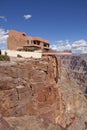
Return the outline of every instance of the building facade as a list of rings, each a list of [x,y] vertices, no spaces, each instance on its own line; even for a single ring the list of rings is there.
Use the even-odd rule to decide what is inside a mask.
[[[39,37],[35,37],[27,36],[25,33],[16,31],[15,30],[11,30],[10,29],[8,38],[7,43],[8,43],[7,46],[8,44],[8,49],[11,50],[19,50],[30,51],[41,50],[46,51],[50,50],[49,45],[50,47],[50,42],[47,40],[45,40]]]

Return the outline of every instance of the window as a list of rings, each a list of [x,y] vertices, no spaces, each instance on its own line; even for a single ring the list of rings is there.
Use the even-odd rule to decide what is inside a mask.
[[[36,41],[33,41],[34,44],[36,44]]]
[[[31,40],[31,44],[33,44],[33,40]]]
[[[48,44],[44,43],[44,47],[47,47],[47,45]]]
[[[38,46],[39,44],[40,46],[40,41],[36,41]]]
[[[27,44],[29,44],[29,40],[27,40]]]
[[[35,41],[37,40],[33,41],[35,43],[33,44],[40,45],[40,41]]]

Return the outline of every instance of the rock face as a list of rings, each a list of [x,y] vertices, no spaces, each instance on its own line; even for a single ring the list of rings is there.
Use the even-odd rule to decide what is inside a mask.
[[[59,73],[57,75],[56,71],[58,72],[56,69],[55,62],[54,64],[55,60],[53,57],[53,60],[48,58],[46,59],[38,60],[28,60],[16,63],[2,63],[0,67],[0,112],[5,116],[22,116],[27,114],[31,115],[35,115],[39,116],[41,115],[45,116],[45,115],[53,119],[55,113],[53,112],[55,107],[59,107],[59,105],[55,102],[61,97],[59,97],[58,88],[54,87],[56,86],[57,79],[59,75]],[[56,68],[58,69],[58,67]]]
[[[62,56],[63,69],[64,67],[66,72],[67,70],[67,77],[73,80],[74,78],[74,80],[83,92],[85,94],[87,94],[87,57],[83,56],[64,56],[63,58]]]
[[[46,118],[54,122],[55,122],[55,117],[57,116],[57,112],[60,116],[60,114],[63,114],[63,110],[61,113],[61,108],[59,107],[63,107],[63,103],[59,101],[61,100],[61,95],[59,92],[59,87],[56,86],[60,77],[61,70],[60,61],[55,57],[47,57],[49,58],[37,59],[28,59],[26,60],[7,63],[8,62],[5,63],[1,62],[0,67],[0,113],[4,116],[10,117],[14,117],[14,116],[18,117],[26,115]]]
[[[71,79],[69,75],[74,73],[73,69],[71,68],[72,71],[70,72],[69,66],[71,66],[71,59],[68,60],[62,57],[61,59],[55,56],[50,56],[39,59],[26,59],[20,58],[16,59],[12,59],[11,62],[0,62],[0,112],[15,130],[35,130],[36,127],[39,130],[61,130],[65,129],[70,130],[81,130],[86,129],[87,117],[87,100],[80,89],[79,85],[78,85],[76,80],[73,78]]]
[[[63,128],[59,125],[52,122],[46,118],[38,118],[34,116],[25,116],[21,117],[11,117],[8,119],[7,119],[14,128],[16,130],[66,130]]]
[[[8,123],[4,120],[2,116],[0,114],[0,130],[13,130]]]
[[[66,110],[66,115],[69,115],[67,119],[70,119],[68,120],[67,121],[68,123],[69,128],[67,129],[71,130],[75,130],[73,129],[78,130],[76,129],[80,130],[85,129],[83,130],[87,129],[87,124],[86,126],[87,120],[87,104],[86,93],[87,77],[86,70],[87,72],[86,66],[87,68],[87,59],[86,57],[76,56],[63,56],[61,57],[62,65],[62,73],[61,78],[62,78],[61,82],[62,94],[63,95],[62,99],[64,99]],[[69,121],[72,120],[72,125],[71,123],[70,121],[70,125],[69,127],[69,122],[68,122]]]

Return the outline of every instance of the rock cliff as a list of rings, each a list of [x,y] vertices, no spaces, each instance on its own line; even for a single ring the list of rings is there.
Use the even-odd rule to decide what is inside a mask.
[[[34,116],[42,118],[46,118],[49,120],[50,120],[55,123],[55,118],[57,113],[61,114],[61,109],[60,107],[64,104],[60,103],[61,97],[61,95],[59,91],[59,87],[56,86],[58,82],[58,80],[60,76],[61,71],[60,60],[59,60],[55,57],[46,57],[48,58],[36,59],[27,59],[17,60],[16,58],[15,62],[13,59],[11,62],[1,62],[0,65],[0,113],[5,117],[19,117],[27,115],[28,116]]]
[[[67,79],[68,78],[75,81],[73,82],[77,82],[76,83],[80,88],[84,94],[87,94],[87,57],[85,56],[63,56],[62,59],[63,69],[64,67],[67,75]]]
[[[87,81],[87,58],[83,56],[61,56],[62,66],[62,72],[61,79],[62,77],[61,84],[63,85],[61,85],[63,97],[61,98],[63,98],[66,105],[65,104],[66,108],[66,112],[68,116],[69,114],[68,118],[70,118],[69,120],[70,122],[71,118],[70,114],[73,114],[74,115],[73,119],[75,120],[72,120],[72,125],[68,128],[71,130],[83,130],[87,129],[87,101],[86,97],[87,95],[86,91],[87,87],[86,89]]]
[[[13,130],[10,126],[5,120],[5,118],[4,120],[1,114],[0,116],[0,130]]]
[[[40,59],[28,59],[20,58],[14,59],[14,58],[9,62],[0,62],[0,112],[15,130],[36,130],[35,127],[39,130],[86,130],[87,118],[87,100],[85,96],[83,94],[81,89],[80,88],[78,83],[72,75],[74,75],[74,72],[71,65],[73,59],[71,58],[72,57],[68,58],[63,57],[59,58],[55,56],[47,56],[49,57],[44,57]]]

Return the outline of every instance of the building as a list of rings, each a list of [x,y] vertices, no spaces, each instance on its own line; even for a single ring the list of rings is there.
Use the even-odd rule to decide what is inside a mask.
[[[27,36],[25,33],[16,31],[15,30],[11,30],[10,29],[8,38],[7,43],[8,43],[7,46],[8,44],[8,49],[11,50],[18,50],[31,51],[40,50],[47,51],[51,49],[49,47],[50,43],[48,40],[45,40],[39,37],[35,37]]]

